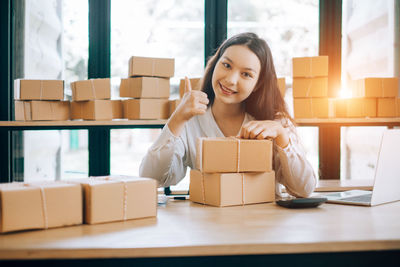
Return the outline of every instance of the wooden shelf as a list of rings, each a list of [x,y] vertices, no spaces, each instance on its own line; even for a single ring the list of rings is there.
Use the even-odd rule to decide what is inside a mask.
[[[0,121],[0,128],[5,128],[9,130],[27,130],[42,129],[49,128],[47,129],[68,128],[90,128],[94,127],[121,128],[162,128],[168,120],[121,120],[103,121],[89,121],[85,120],[67,121]]]
[[[400,117],[395,118],[311,118],[313,119],[305,118],[300,118],[294,120],[300,126],[322,126],[326,125],[353,126],[400,126]]]

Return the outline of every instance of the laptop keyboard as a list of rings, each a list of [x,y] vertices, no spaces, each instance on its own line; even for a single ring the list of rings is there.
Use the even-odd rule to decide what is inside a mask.
[[[371,194],[361,195],[359,196],[349,197],[341,199],[341,200],[355,202],[369,203],[371,202],[372,194],[371,192]]]

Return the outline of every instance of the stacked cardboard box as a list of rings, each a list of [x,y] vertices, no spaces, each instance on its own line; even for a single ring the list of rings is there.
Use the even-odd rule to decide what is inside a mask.
[[[69,120],[70,116],[69,101],[63,101],[64,97],[64,80],[40,80],[18,79],[14,81],[15,115],[15,121],[27,121],[50,120]]]
[[[190,177],[190,199],[194,202],[216,206],[228,206],[261,203],[274,201],[275,197],[275,174],[272,168],[272,141],[268,140],[248,140],[233,138],[199,138],[197,145],[197,170],[191,170]]]
[[[76,81],[71,83],[72,94],[71,109],[71,119],[96,120],[109,120],[122,118],[122,104],[120,100],[111,100],[111,86],[109,77],[102,79],[95,79]]]
[[[333,116],[334,108],[334,100],[328,98],[328,56],[318,56],[316,57],[309,57],[293,58],[293,94],[294,114],[295,118],[325,118]]]
[[[108,176],[106,177],[92,177],[69,181],[22,183],[12,183],[0,184],[0,233],[34,229],[43,229],[81,224],[92,224],[151,217],[155,217],[157,213],[157,184],[155,180],[148,178],[144,178],[121,176]]]
[[[169,116],[169,103],[168,99],[170,94],[170,79],[174,74],[174,59],[166,58],[160,58],[138,57],[132,56],[129,61],[129,78],[121,80],[120,89],[120,97],[131,98],[123,101],[124,117],[128,119],[167,119]]]
[[[399,83],[398,78],[394,77],[391,78],[367,78],[351,81],[352,96],[356,98],[354,98],[347,100],[348,104],[346,117],[397,117],[397,110]],[[360,108],[357,109],[359,113],[349,111],[356,108],[349,107],[350,103],[358,100],[359,101],[369,102],[369,106],[364,106],[360,112]]]

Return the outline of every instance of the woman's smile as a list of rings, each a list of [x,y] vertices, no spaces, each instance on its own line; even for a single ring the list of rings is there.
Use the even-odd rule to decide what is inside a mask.
[[[220,88],[222,93],[227,96],[229,96],[237,93],[237,92],[225,86],[220,83],[219,84]]]

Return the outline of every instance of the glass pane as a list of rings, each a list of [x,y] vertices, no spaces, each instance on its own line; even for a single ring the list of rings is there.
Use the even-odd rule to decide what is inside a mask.
[[[342,81],[343,89],[347,89],[350,81],[370,77],[393,77],[398,76],[395,71],[396,58],[395,55],[395,1],[379,0],[343,0],[342,33]],[[341,177],[347,179],[373,179],[375,171],[381,136],[386,127],[343,127],[341,134]]]
[[[283,1],[265,0],[254,0],[250,1],[234,0],[228,0],[228,37],[241,32],[253,32],[266,40],[272,52],[278,77],[286,77],[287,81],[291,76],[292,57],[313,56],[318,55],[319,25],[319,0],[287,0]]]
[[[386,127],[341,127],[341,179],[373,179],[374,177],[381,139],[384,130],[386,130]]]
[[[69,88],[70,82],[79,79],[85,79],[87,75],[88,49],[88,2],[76,0],[34,0],[25,2],[25,25],[23,30],[25,36],[23,45],[24,57],[18,59],[24,64],[23,73],[19,76],[28,79],[64,79],[67,98],[71,95]],[[84,177],[88,175],[87,131],[70,130],[52,130],[50,131],[25,131],[19,142],[23,143],[24,155],[23,169],[25,182],[37,179],[56,180],[79,177]]]
[[[318,179],[319,177],[319,173],[318,175],[319,167],[319,143],[318,145],[319,138],[318,131],[318,127],[298,127],[297,129],[297,133],[300,138],[301,141],[305,151],[307,160],[309,161],[313,168],[315,174]]]
[[[192,77],[202,77],[204,62],[204,1],[192,0],[155,0],[151,1],[145,0],[132,1],[126,0],[113,0],[111,10],[112,27],[111,32],[111,67],[113,92],[112,97],[119,97],[120,78],[128,78],[128,61],[131,56],[166,57],[175,59],[175,77],[171,78],[171,99],[179,98],[179,80],[185,76]],[[123,174],[138,175],[139,165],[147,150],[160,134],[160,129],[136,129],[132,130],[111,130],[111,174]],[[180,186],[186,183],[184,187],[188,189],[187,182],[181,182]]]

